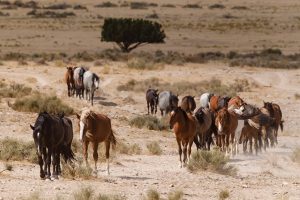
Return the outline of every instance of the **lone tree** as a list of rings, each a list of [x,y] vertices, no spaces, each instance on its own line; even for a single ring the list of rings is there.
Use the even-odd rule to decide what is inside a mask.
[[[103,26],[101,35],[102,35],[101,41],[116,42],[123,52],[129,52],[134,49],[143,44],[152,43],[163,43],[166,36],[162,27],[159,23],[147,20],[142,19],[122,18],[106,18]]]

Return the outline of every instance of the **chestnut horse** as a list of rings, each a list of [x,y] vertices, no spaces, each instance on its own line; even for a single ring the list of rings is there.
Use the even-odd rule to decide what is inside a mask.
[[[278,134],[278,130],[280,126],[281,131],[283,131],[283,126],[282,113],[279,105],[274,103],[268,102],[264,102],[264,106],[263,107],[267,109],[269,111],[270,117],[274,118],[275,120],[274,127],[274,131],[275,143],[278,144],[277,138]]]
[[[192,143],[193,145],[194,138],[196,134],[196,127],[197,123],[195,118],[191,115],[186,113],[181,107],[177,107],[171,112],[170,123],[169,121],[170,127],[172,130],[173,128],[175,134],[178,146],[178,150],[180,161],[180,167],[182,167],[182,146],[183,148],[183,154],[184,158],[183,159],[183,163],[185,164],[187,160],[187,147],[188,149],[188,158],[190,158]]]
[[[75,90],[74,75],[73,77],[74,72],[72,67],[67,67],[67,70],[65,74],[65,81],[67,85],[68,91],[68,95],[69,97],[73,95],[74,95]]]
[[[222,140],[217,143],[221,145],[221,150],[226,151],[226,154],[229,153],[229,144],[231,144],[231,153],[233,156],[233,146],[235,134],[236,129],[238,125],[238,118],[236,114],[234,112],[228,111],[226,107],[224,107],[216,113],[215,124],[217,126],[218,130],[218,138],[216,139]]]
[[[221,109],[228,106],[228,102],[230,99],[230,97],[224,96],[223,97],[219,96],[212,96],[210,99],[209,108],[214,112],[216,112]]]
[[[243,99],[242,99],[238,96],[234,96],[236,97],[233,97],[229,100],[228,105],[228,109],[230,110],[234,109],[238,109],[241,108],[241,107],[246,105],[246,104]],[[242,109],[243,111],[243,108]]]
[[[116,144],[116,139],[113,133],[113,131],[111,125],[111,119],[106,116],[102,114],[96,113],[90,110],[91,109],[85,109],[81,114],[81,116],[77,114],[76,115],[79,120],[80,134],[80,140],[83,144],[83,152],[86,164],[87,166],[88,164],[88,146],[90,142],[92,143],[93,153],[95,172],[97,173],[98,150],[98,146],[100,142],[105,142],[106,151],[107,167],[107,172],[109,175],[109,158],[110,144],[112,143],[114,148]]]
[[[183,98],[181,102],[181,108],[185,111],[190,113],[194,113],[192,112],[194,111],[196,107],[196,103],[194,99],[196,97],[194,96],[187,96],[183,97]]]

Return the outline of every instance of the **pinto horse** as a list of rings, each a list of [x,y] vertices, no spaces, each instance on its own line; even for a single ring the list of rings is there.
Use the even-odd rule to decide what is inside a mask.
[[[50,168],[51,164],[51,156],[52,158],[53,172],[52,174],[54,178],[58,177],[60,169],[60,155],[61,153],[66,161],[72,161],[74,158],[74,154],[71,149],[71,144],[73,137],[73,133],[72,124],[71,120],[62,116],[51,115],[46,112],[41,112],[38,116],[34,125],[35,126],[29,125],[33,131],[33,137],[37,152],[39,165],[40,165],[40,178],[50,178],[51,176]]]
[[[216,113],[215,124],[217,126],[218,130],[218,135],[217,139],[220,141],[216,142],[220,145],[221,149],[221,150],[226,151],[226,154],[229,153],[229,144],[231,144],[231,154],[233,154],[233,146],[235,134],[236,129],[238,125],[238,119],[237,115],[234,112],[228,111],[229,110],[225,107],[221,109]]]
[[[191,150],[192,145],[196,134],[196,127],[197,123],[195,118],[191,115],[186,113],[181,107],[177,107],[171,112],[170,123],[169,121],[170,127],[172,130],[173,128],[175,134],[178,146],[178,150],[180,163],[180,167],[182,167],[182,151],[183,153],[184,158],[183,159],[183,163],[185,164],[187,160],[187,148],[188,150],[188,158],[190,158]],[[183,152],[182,150],[183,147]]]
[[[275,143],[278,144],[277,138],[278,134],[278,130],[280,126],[281,131],[283,131],[283,126],[282,113],[279,105],[274,103],[268,102],[264,102],[264,104],[263,108],[266,108],[268,111],[271,117],[275,119],[274,127],[274,131]]]
[[[70,96],[74,95],[75,89],[74,76],[74,72],[72,67],[67,67],[67,70],[65,74],[65,81],[67,85],[68,93],[69,98]]]
[[[246,104],[243,99],[242,99],[238,96],[234,96],[236,97],[232,97],[228,102],[228,109],[230,110],[237,109],[241,109],[241,112],[244,108],[242,107],[246,105]]]
[[[83,145],[83,152],[86,164],[88,167],[88,146],[90,142],[92,143],[95,173],[97,173],[98,150],[98,146],[100,142],[105,142],[106,154],[105,152],[107,163],[107,172],[109,175],[109,153],[111,143],[114,147],[116,144],[116,139],[113,132],[111,125],[111,120],[105,115],[93,112],[89,109],[85,109],[80,115],[76,114],[77,118],[79,119],[80,135],[80,140]]]
[[[183,98],[181,102],[181,108],[185,111],[191,113],[195,110],[196,106],[196,104],[195,99],[194,101],[195,96],[187,96],[183,97]]]

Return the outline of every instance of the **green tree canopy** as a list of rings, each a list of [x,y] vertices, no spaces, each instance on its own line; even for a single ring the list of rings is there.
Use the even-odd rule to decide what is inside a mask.
[[[101,41],[112,42],[116,42],[123,52],[129,52],[142,44],[153,43],[163,43],[166,36],[162,28],[161,24],[151,21],[142,19],[122,18],[105,18],[103,26],[101,36],[102,36]]]

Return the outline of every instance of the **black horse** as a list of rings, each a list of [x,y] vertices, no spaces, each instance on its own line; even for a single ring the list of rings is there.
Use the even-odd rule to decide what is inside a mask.
[[[62,154],[65,161],[72,161],[74,158],[74,154],[71,149],[71,145],[73,138],[73,133],[72,124],[71,120],[67,118],[62,115],[61,116],[55,115],[51,115],[46,112],[41,112],[38,116],[34,125],[35,126],[29,125],[33,131],[33,136],[35,144],[37,151],[38,159],[40,167],[40,178],[50,178],[51,176],[50,168],[51,162],[51,156],[52,158],[53,171],[52,176],[55,178],[57,178],[60,172],[60,154]]]
[[[149,88],[146,92],[146,99],[147,103],[148,115],[149,113],[149,106],[151,109],[151,114],[155,114],[157,113],[158,97],[158,90],[153,89]]]

